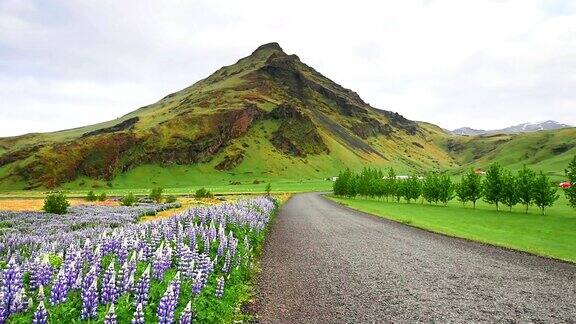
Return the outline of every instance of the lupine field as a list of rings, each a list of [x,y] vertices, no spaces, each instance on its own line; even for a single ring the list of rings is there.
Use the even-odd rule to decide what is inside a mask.
[[[0,323],[68,323],[81,322],[104,323],[205,323],[231,322],[243,318],[238,306],[250,298],[249,282],[254,271],[253,258],[261,247],[268,223],[276,208],[276,203],[268,198],[257,198],[207,207],[195,207],[168,219],[137,223],[133,212],[116,214],[80,213],[76,216],[0,213],[0,254],[1,258]]]

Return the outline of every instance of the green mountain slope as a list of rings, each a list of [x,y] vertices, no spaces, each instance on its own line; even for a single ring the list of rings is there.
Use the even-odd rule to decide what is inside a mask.
[[[576,153],[576,127],[557,130],[518,134],[504,134],[469,137],[465,136],[453,136],[440,139],[439,144],[447,149],[460,166],[459,170],[474,167],[484,167],[493,162],[498,162],[512,169],[519,169],[526,164],[538,170],[542,170],[557,180],[564,178],[564,170]]]
[[[218,182],[319,179],[334,175],[343,167],[358,168],[366,165],[393,166],[405,172],[457,167],[453,157],[440,143],[449,135],[433,125],[411,121],[396,113],[376,109],[367,104],[353,91],[343,88],[300,61],[297,56],[285,54],[277,43],[260,46],[251,55],[220,69],[205,79],[118,119],[104,123],[52,133],[34,134],[0,139],[0,188],[9,190],[26,188],[81,187],[105,183],[114,186],[133,186],[146,187],[155,182],[166,186],[185,185],[192,180],[199,184]]]

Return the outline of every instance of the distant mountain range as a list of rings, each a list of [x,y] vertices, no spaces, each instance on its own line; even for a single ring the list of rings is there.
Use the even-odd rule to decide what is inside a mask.
[[[545,121],[536,123],[524,123],[517,125],[495,130],[485,130],[475,129],[468,127],[464,127],[456,129],[451,131],[452,134],[459,135],[473,136],[491,134],[505,134],[524,133],[540,131],[545,130],[553,130],[565,128],[574,127],[569,125],[556,122],[556,121],[549,120]]]

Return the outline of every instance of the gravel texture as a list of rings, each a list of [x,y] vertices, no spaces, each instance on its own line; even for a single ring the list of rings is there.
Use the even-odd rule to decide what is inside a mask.
[[[317,194],[301,194],[295,196],[283,206],[268,236],[261,265],[263,270],[258,280],[257,321],[264,323],[361,323],[406,322],[561,322],[576,323],[576,265],[556,261],[531,255],[431,233],[339,206]]]

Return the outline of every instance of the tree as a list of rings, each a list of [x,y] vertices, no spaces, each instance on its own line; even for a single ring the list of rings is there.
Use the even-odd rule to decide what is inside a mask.
[[[395,172],[393,168],[390,168],[388,174],[386,178],[386,182],[385,186],[386,190],[385,196],[386,194],[386,198],[388,201],[388,197],[392,197],[393,199],[396,195],[397,187],[397,181]]]
[[[404,197],[404,194],[406,186],[406,181],[396,179],[394,182],[394,196],[397,202],[400,202],[401,198]]]
[[[149,198],[159,203],[162,201],[163,189],[159,187],[152,189],[149,195]]]
[[[525,213],[528,213],[529,206],[533,203],[534,195],[534,183],[536,178],[536,174],[532,169],[527,168],[525,164],[522,169],[518,171],[517,179],[516,183],[517,187],[518,201],[525,206]]]
[[[549,179],[541,170],[539,174],[536,178],[534,184],[534,201],[535,205],[541,209],[541,212],[544,216],[545,208],[552,206],[559,197],[557,194],[557,187],[551,184]]]
[[[438,177],[438,201],[442,202],[445,206],[449,203],[448,202],[454,198],[454,184],[453,184],[451,179],[448,175],[444,174]]]
[[[502,201],[505,205],[509,207],[509,211],[512,211],[512,207],[515,206],[519,202],[519,198],[517,186],[517,180],[510,170],[503,169],[502,174]]]
[[[497,210],[499,210],[499,204],[502,200],[503,188],[502,171],[502,167],[497,163],[491,164],[486,172],[486,175],[482,185],[483,189],[484,200],[490,204],[495,204]]]
[[[568,200],[571,207],[576,208],[576,154],[565,170],[566,177],[568,178],[568,181],[573,185],[569,188],[564,189],[565,195]]]
[[[408,204],[412,200],[416,200],[420,197],[421,193],[421,182],[416,176],[412,176],[407,179],[408,180],[403,181],[403,196],[406,200]]]
[[[464,177],[462,177],[461,181],[455,185],[455,191],[457,199],[464,205],[465,205],[468,200],[468,193]]]
[[[429,173],[422,183],[422,195],[425,200],[430,203],[437,203],[439,199],[439,185],[438,181],[439,179],[437,173]]]
[[[52,193],[45,198],[44,203],[43,209],[46,213],[59,214],[66,214],[67,210],[70,205],[68,201],[66,196],[62,193]]]
[[[474,210],[476,207],[476,203],[483,195],[483,188],[482,183],[481,176],[474,171],[474,169],[470,169],[470,171],[465,175],[463,180],[466,187],[465,192],[466,190],[467,201],[472,201]]]

